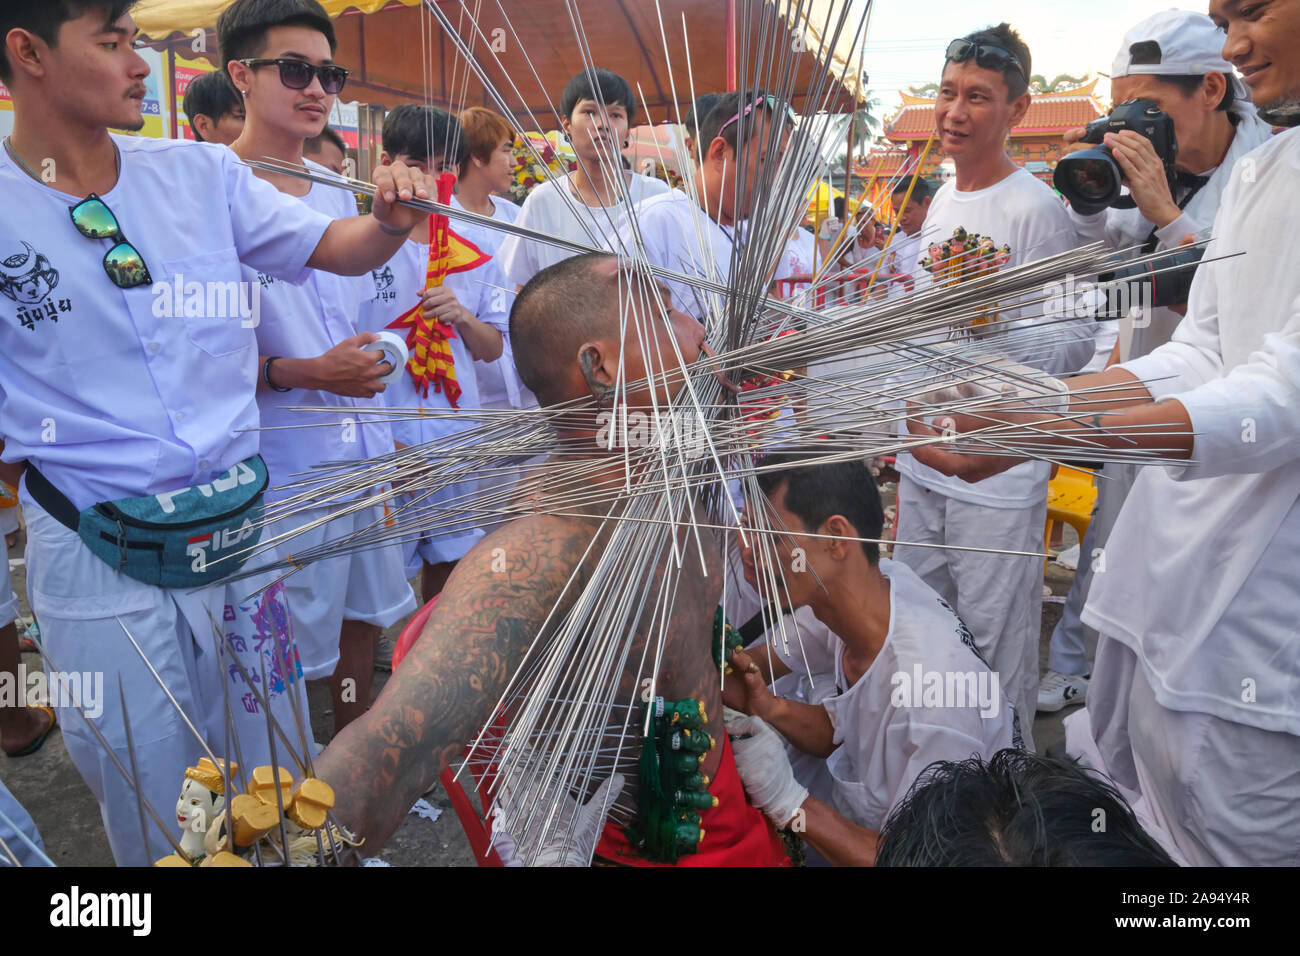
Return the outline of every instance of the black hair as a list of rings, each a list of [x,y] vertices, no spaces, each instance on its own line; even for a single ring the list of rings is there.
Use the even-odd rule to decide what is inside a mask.
[[[702,123],[722,96],[720,93],[706,93],[696,97],[688,111],[683,119],[683,124],[686,136],[691,137],[695,136],[697,129]]]
[[[926,179],[918,177],[911,191],[910,201],[920,203],[932,195],[933,188]],[[907,194],[910,182],[907,178],[899,182],[892,191],[892,196],[901,196]]]
[[[201,115],[208,116],[215,124],[226,114],[243,107],[242,100],[226,73],[219,71],[212,71],[197,77],[189,84],[183,102],[183,110],[188,118],[196,139],[202,141],[195,122],[197,116]]]
[[[592,276],[592,268],[596,263],[616,257],[602,253],[585,253],[567,258],[536,273],[517,294],[510,313],[510,339],[519,376],[543,406],[554,405],[566,398],[558,389],[560,379],[572,365],[579,347],[594,336],[616,334],[619,320],[618,293],[621,279],[616,274],[605,281]]]
[[[742,125],[748,140],[751,136],[753,127],[763,113],[771,111],[775,113],[783,107],[779,102],[774,105],[767,102],[768,94],[762,90],[722,93],[708,114],[700,123],[700,138],[696,149],[701,160],[714,139],[720,135],[732,150],[736,150]],[[749,111],[748,115],[742,115],[748,106],[759,101],[764,103]],[[739,115],[738,121],[728,123]]]
[[[1204,81],[1204,75],[1154,75],[1150,78],[1166,84],[1174,86],[1184,98],[1188,98],[1195,94],[1201,87]],[[1233,78],[1231,74],[1223,73],[1225,84],[1225,90],[1215,110],[1226,112],[1230,110],[1236,100],[1233,84]]]
[[[1123,797],[1105,777],[1086,771],[1074,762],[1006,748],[985,762],[977,755],[963,761],[936,761],[920,773],[904,799],[890,813],[879,834],[876,866],[1175,866],[1164,850],[1143,829]]]
[[[1018,33],[1009,23],[1004,22],[998,25],[970,33],[964,39],[973,42],[995,46],[1015,56],[1023,69],[1023,74],[1009,63],[1002,74],[1008,89],[1008,102],[1013,102],[1028,91],[1028,78],[1032,76],[1032,62],[1030,49]]]
[[[838,196],[833,198],[833,208],[834,218],[838,219],[842,222],[844,218],[846,199],[842,196]]]
[[[437,107],[423,105],[403,104],[390,111],[385,118],[382,133],[382,148],[391,157],[405,156],[416,162],[426,162],[440,156],[445,164],[459,170],[468,159],[468,147],[458,119],[449,112]]]
[[[59,32],[63,24],[80,17],[92,10],[103,10],[105,26],[110,25],[127,13],[135,4],[136,0],[7,0],[0,8],[0,64],[0,81],[9,81],[12,77],[12,70],[7,59],[7,45],[5,41],[11,30],[23,29],[36,35],[52,48],[56,46]]]
[[[304,26],[319,31],[326,37],[332,55],[337,49],[337,41],[333,23],[324,8],[315,0],[236,0],[218,17],[217,34],[222,69],[226,72],[231,61],[257,57],[265,53],[266,33],[276,26]]]
[[[326,142],[331,143],[346,155],[347,147],[345,141],[334,129],[327,124],[317,136],[307,139],[304,143],[304,152],[318,153]]]
[[[836,515],[844,517],[862,538],[880,538],[883,528],[883,508],[876,480],[864,460],[853,460],[827,464],[801,465],[809,456],[793,451],[766,456],[760,463],[763,469],[756,476],[760,488],[769,498],[781,485],[785,486],[785,508],[799,518],[807,532],[816,532],[826,520]],[[871,565],[879,563],[879,544],[863,541],[861,545]]]
[[[593,68],[589,71],[585,69],[574,76],[566,85],[561,96],[561,112],[565,118],[571,120],[577,104],[584,99],[601,102],[607,107],[611,105],[621,105],[626,109],[628,122],[631,126],[636,112],[636,105],[631,88],[627,80],[619,75],[603,68]]]

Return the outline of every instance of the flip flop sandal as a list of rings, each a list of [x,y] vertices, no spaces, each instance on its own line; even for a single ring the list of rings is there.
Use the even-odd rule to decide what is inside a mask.
[[[5,753],[10,758],[18,758],[31,755],[40,750],[47,738],[57,728],[57,719],[54,711],[51,707],[37,705],[34,709],[41,711],[48,715],[50,723],[48,727],[23,749],[13,753]]]

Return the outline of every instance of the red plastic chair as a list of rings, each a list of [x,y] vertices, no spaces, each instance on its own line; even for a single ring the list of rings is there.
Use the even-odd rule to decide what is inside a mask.
[[[462,786],[454,777],[453,770],[449,768],[442,772],[439,779],[450,799],[479,866],[488,867],[500,867],[504,865],[491,843],[489,823],[479,814]],[[438,600],[437,595],[415,614],[403,629],[395,645],[393,656],[393,668],[395,672],[420,635]],[[492,806],[492,792],[495,775],[491,766],[484,766],[477,780],[477,789],[481,805],[486,808]],[[473,763],[466,772],[475,769]]]

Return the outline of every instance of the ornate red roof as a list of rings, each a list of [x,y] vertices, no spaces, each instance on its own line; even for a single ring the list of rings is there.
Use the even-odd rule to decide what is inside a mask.
[[[1069,129],[1081,127],[1105,114],[1105,110],[1092,93],[1095,82],[1084,87],[1060,93],[1040,94],[1032,97],[1030,106],[1023,123],[1011,131],[1012,137],[1050,133],[1061,133]],[[892,140],[925,139],[934,131],[934,100],[904,94],[903,106],[887,125],[885,135]]]

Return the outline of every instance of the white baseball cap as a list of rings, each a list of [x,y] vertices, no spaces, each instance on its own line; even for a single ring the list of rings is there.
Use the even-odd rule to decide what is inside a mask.
[[[1212,71],[1227,74],[1237,100],[1249,100],[1249,91],[1230,63],[1221,55],[1226,38],[1206,14],[1187,10],[1171,9],[1154,14],[1127,31],[1112,65],[1111,78],[1142,74],[1170,76],[1202,76]]]

